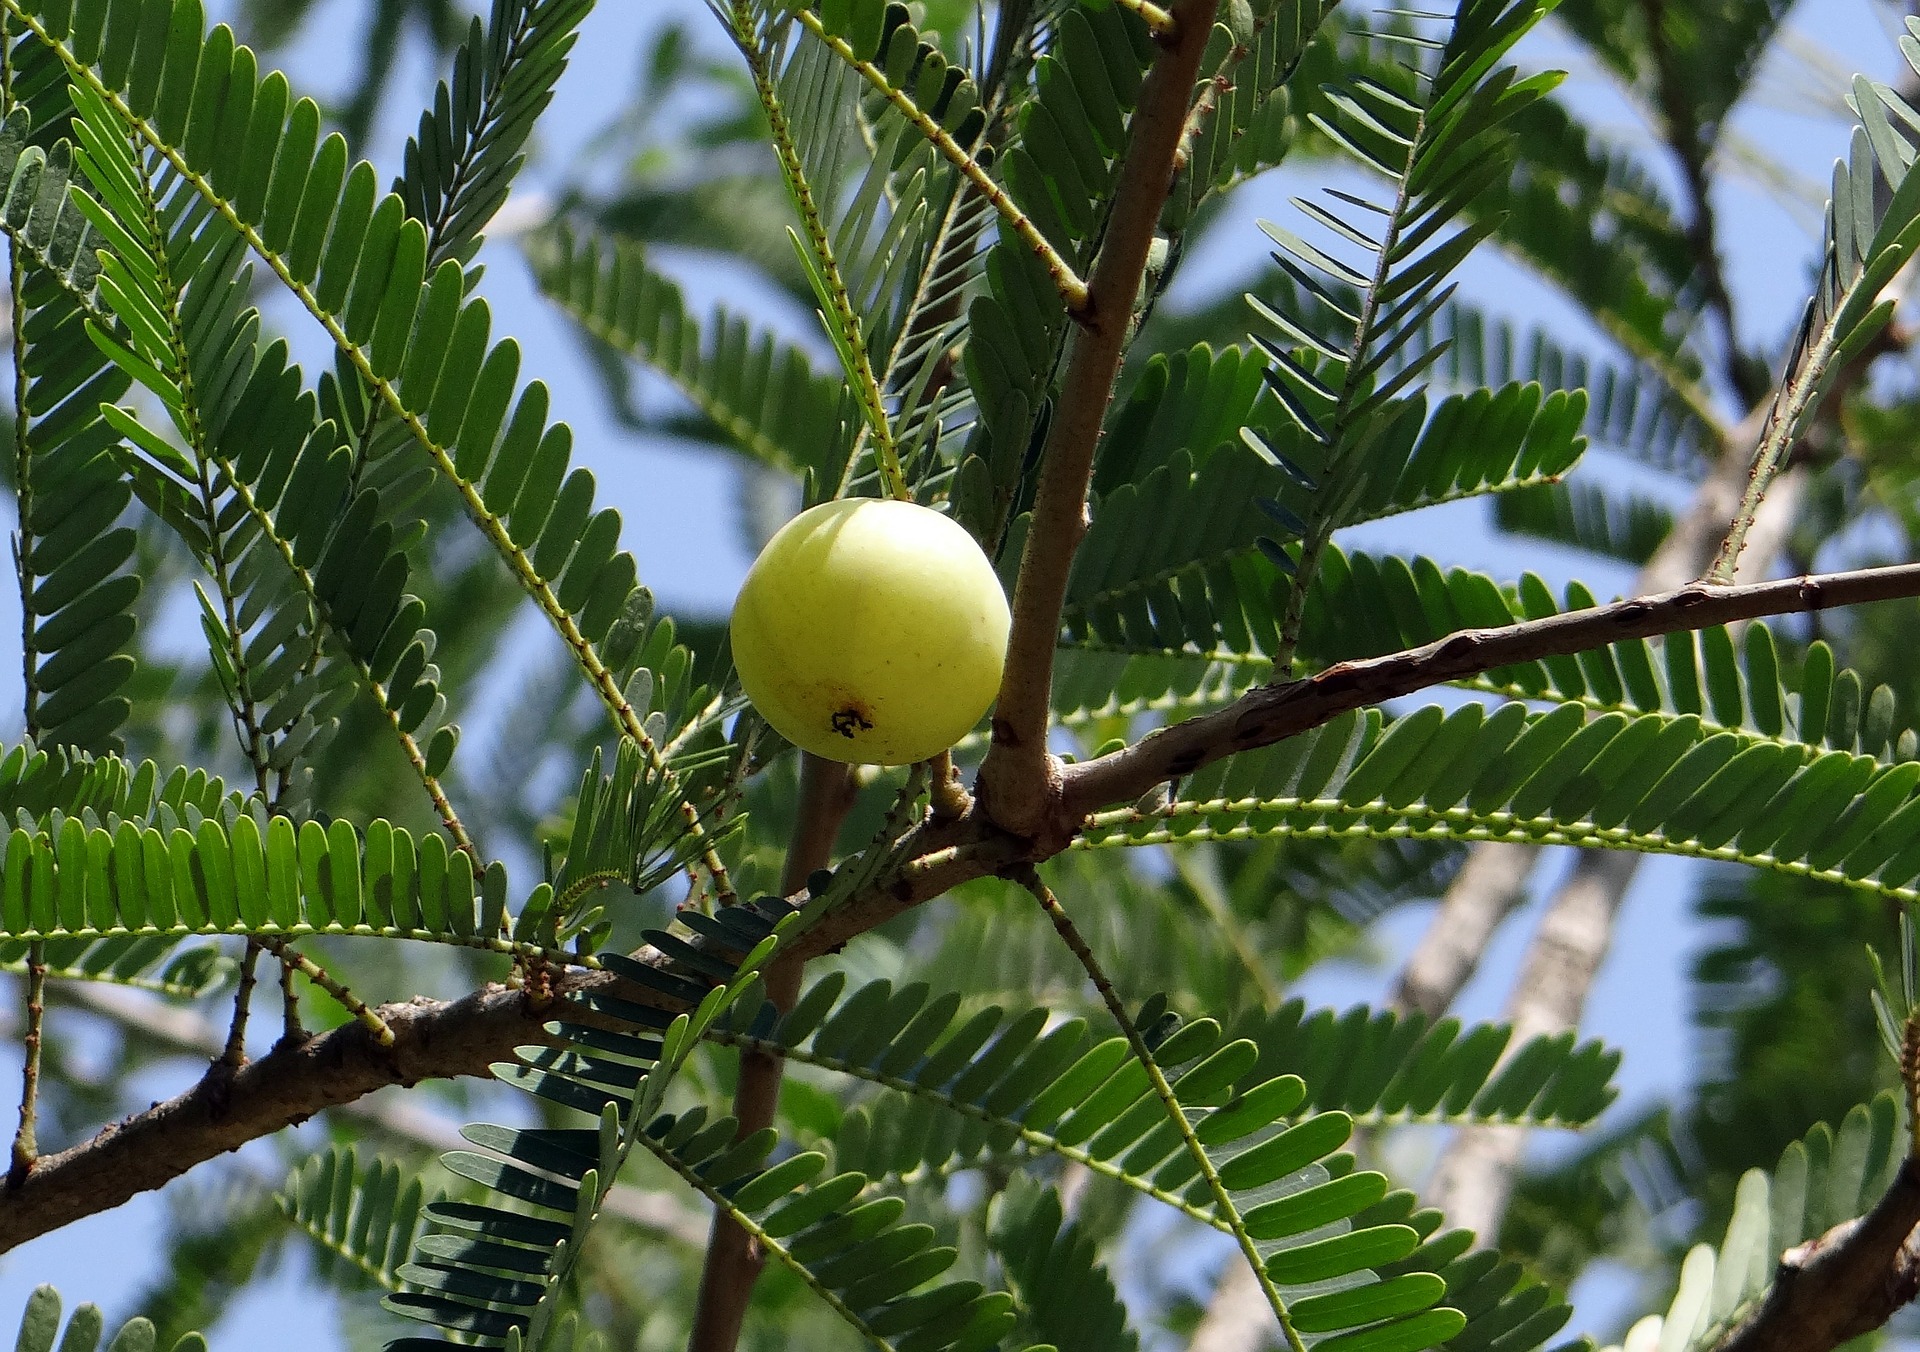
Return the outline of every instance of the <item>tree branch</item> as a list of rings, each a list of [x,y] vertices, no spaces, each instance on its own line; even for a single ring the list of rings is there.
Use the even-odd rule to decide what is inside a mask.
[[[1063,809],[1080,816],[1109,804],[1134,801],[1157,784],[1187,775],[1230,754],[1270,745],[1320,725],[1345,712],[1506,665],[1581,652],[1621,641],[1747,620],[1920,595],[1920,564],[1904,564],[1736,586],[1693,585],[1500,628],[1460,631],[1422,647],[1371,659],[1340,663],[1302,680],[1256,688],[1221,710],[1156,731],[1132,747],[1064,769]]]
[[[715,1209],[703,1267],[688,1352],[730,1352],[737,1346],[752,1292],[766,1259],[749,1234],[723,1210]],[[799,805],[782,877],[782,891],[790,895],[804,890],[810,875],[830,862],[835,841],[857,794],[849,766],[803,752]],[[763,1050],[742,1051],[735,1095],[736,1140],[742,1140],[773,1124],[785,1059]],[[791,1008],[799,993],[805,959],[796,956],[777,959],[764,973],[768,999],[783,1012]]]
[[[204,1079],[191,1090],[108,1127],[87,1142],[41,1158],[19,1184],[0,1199],[0,1252],[161,1186],[200,1163],[332,1107],[342,1106],[384,1086],[453,1075],[483,1076],[516,1045],[543,1040],[541,1026],[553,1013],[532,1009],[521,992],[493,985],[455,1002],[420,1001],[384,1006],[380,1013],[395,1035],[392,1047],[382,1047],[365,1024],[354,1021],[301,1044],[282,1043],[276,1050],[225,1075]]]
[[[208,1059],[220,1057],[224,1050],[222,1034],[210,1021],[192,1010],[139,991],[107,983],[71,982],[57,985],[57,1002],[109,1022],[124,1036],[172,1054]],[[327,1110],[333,1117],[349,1119],[393,1141],[441,1153],[471,1148],[455,1122],[420,1106],[416,1097],[377,1093]],[[692,1246],[705,1243],[705,1219],[672,1193],[616,1183],[604,1201],[605,1214]]]
[[[1824,1352],[1881,1327],[1894,1313],[1920,1293],[1920,1188],[1920,1162],[1910,1156],[1873,1210],[1787,1252],[1780,1261],[1772,1285],[1760,1306],[1714,1348],[1713,1352]]]
[[[1086,497],[1104,418],[1125,348],[1160,213],[1169,190],[1198,70],[1213,23],[1218,0],[1187,0],[1174,11],[1174,27],[1143,83],[1116,186],[1107,230],[1088,285],[1087,298],[1047,438],[1029,530],[1015,587],[1010,645],[992,725],[992,743],[978,779],[992,821],[1019,837],[1037,835],[1056,791],[1056,765],[1046,749],[1053,664],[1063,602],[1074,554],[1087,529]]]

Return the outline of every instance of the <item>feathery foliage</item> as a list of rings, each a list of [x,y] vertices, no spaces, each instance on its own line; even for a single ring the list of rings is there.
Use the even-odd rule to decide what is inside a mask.
[[[9,242],[23,720],[0,757],[0,965],[25,988],[21,1115],[0,1236],[8,1245],[383,1084],[490,1070],[516,1115],[468,1126],[438,1194],[412,1170],[439,1127],[358,1110],[295,1161],[282,1192],[193,1231],[196,1246],[246,1232],[219,1282],[303,1235],[324,1283],[414,1322],[397,1352],[458,1344],[556,1352],[615,1346],[1140,1349],[1193,1331],[1148,1257],[1155,1239],[1229,1249],[1294,1352],[1533,1352],[1573,1313],[1545,1282],[1651,1235],[1596,1185],[1713,1117],[1717,1062],[1691,1115],[1654,1112],[1531,1190],[1505,1234],[1471,1235],[1391,1181],[1417,1132],[1586,1128],[1605,1119],[1620,1053],[1575,1032],[1310,1002],[1288,992],[1317,962],[1363,954],[1372,918],[1450,886],[1474,843],[1592,846],[1722,861],[1798,906],[1920,903],[1920,685],[1867,641],[1873,615],[1758,623],[1718,604],[1771,482],[1803,463],[1829,537],[1788,551],[1843,564],[1920,532],[1887,382],[1865,366],[1908,342],[1893,285],[1920,245],[1920,111],[1898,90],[1858,80],[1814,292],[1770,400],[1722,273],[1711,157],[1782,29],[1775,0],[1568,5],[1559,37],[1620,81],[1679,159],[1678,180],[1593,129],[1524,47],[1554,0],[1461,0],[1444,14],[1351,11],[1324,1],[708,0],[701,37],[645,9],[645,68],[607,136],[496,226],[589,24],[590,0],[494,0],[484,11],[384,0],[367,24],[382,61],[414,18],[446,71],[391,167],[368,159],[378,61],[339,107],[306,95],[242,34],[293,33],[317,4],[259,0],[210,28],[205,0],[0,0],[0,230]],[[643,586],[639,563],[678,508],[583,445],[495,309],[512,247],[606,373],[644,366],[678,396],[623,408],[624,423],[727,447],[746,485],[750,541],[795,500],[907,498],[959,520],[993,561],[1016,618],[997,717],[929,766],[842,775],[766,734],[690,568]],[[1624,1345],[1707,1350],[1764,1305],[1781,1251],[1877,1205],[1912,1148],[1887,1095],[1745,1179],[1705,1150],[1682,1188],[1727,1235],[1681,1263],[1673,1308]],[[1643,563],[1684,513],[1665,493],[1727,468],[1731,395],[1769,411],[1719,560],[1658,637],[1618,640],[1594,586],[1436,562],[1421,546],[1478,507],[1502,535]],[[1355,680],[1352,663],[1413,650],[1480,651],[1478,632],[1579,637],[1279,736],[1241,713]],[[65,1002],[124,1024],[126,1069],[219,1053],[190,1095],[144,1110],[64,1044]],[[1243,301],[1184,286],[1197,257],[1251,254],[1232,194],[1280,165],[1325,189],[1296,197]],[[1505,250],[1579,305],[1592,338],[1516,318],[1464,265],[1483,246]],[[1154,730],[1208,713],[1222,732],[1173,779],[1128,778]],[[19,1346],[98,1348],[106,1323],[39,1291]],[[995,774],[1010,751],[1049,752],[1031,821]],[[155,1304],[184,1325],[221,1305],[178,1263]],[[763,302],[768,285],[816,313],[827,361]],[[680,1220],[633,1223],[653,1203],[715,1217],[705,1256]],[[312,1034],[297,974],[357,1022]],[[1877,1017],[1900,1051],[1911,1008],[1881,991]],[[1723,992],[1732,947],[1703,960],[1699,988]],[[41,1112],[80,1149],[38,1155]],[[139,1352],[159,1337],[136,1319],[108,1347]],[[411,1142],[407,1164],[373,1156],[373,1132]],[[1877,448],[1865,473],[1846,462],[1861,425]],[[278,980],[280,1028],[248,1024]],[[68,981],[136,988],[62,1002]]]

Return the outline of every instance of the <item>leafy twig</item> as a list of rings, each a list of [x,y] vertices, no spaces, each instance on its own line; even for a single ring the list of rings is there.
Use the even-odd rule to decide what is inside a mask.
[[[1266,1273],[1265,1265],[1246,1226],[1235,1222],[1239,1212],[1158,1062],[1091,949],[1053,893],[1030,866],[1016,875],[1015,880],[1033,895],[1095,987],[1129,1045],[1135,1060],[1140,1064],[1212,1196],[1219,1216],[1228,1221],[1243,1256],[1254,1272],[1264,1295],[1279,1321],[1291,1352],[1305,1352],[1304,1344],[1286,1316],[1286,1305]]]
[[[827,31],[819,16],[802,8],[795,13],[800,23],[884,96],[919,133],[973,185],[1020,240],[1040,260],[1071,314],[1080,318],[1090,305],[1089,289],[1066,258],[1061,255],[1030,218],[974,157],[905,93],[896,88],[875,64],[861,59],[846,41]]]
[[[642,717],[626,699],[615,676],[555,596],[552,586],[536,572],[526,549],[515,543],[502,521],[488,511],[477,486],[460,476],[447,449],[434,441],[420,414],[410,410],[392,381],[377,376],[367,351],[349,338],[339,318],[320,305],[313,288],[295,277],[283,255],[268,247],[258,227],[244,220],[231,202],[189,164],[185,155],[145,120],[134,115],[123,96],[113,90],[17,0],[0,0],[6,13],[18,19],[59,58],[70,74],[106,104],[228,223],[327,333],[360,377],[385,400],[441,473],[456,488],[467,512],[557,632],[620,731],[639,746],[653,768],[670,775],[657,743],[646,731]],[[702,861],[722,905],[736,901],[727,871],[696,808],[682,796],[676,806],[690,837],[700,843]]]
[[[259,944],[290,969],[296,969],[311,982],[332,997],[343,1009],[368,1030],[379,1047],[392,1047],[396,1039],[393,1030],[381,1015],[352,993],[348,987],[309,958],[295,950],[284,940],[263,936],[258,939]]]
[[[245,1060],[245,1042],[251,1002],[257,979],[257,962],[262,946],[258,938],[248,937],[245,944],[239,967],[239,977],[233,1004],[233,1010],[223,1048],[217,1064],[231,1069],[240,1066]]]
[[[765,114],[782,174],[807,237],[806,247],[798,249],[819,297],[833,313],[827,325],[875,442],[875,456],[881,479],[889,497],[911,501],[882,395],[862,333],[861,320],[843,280],[824,221],[803,168],[795,140],[764,52],[754,39],[752,19],[743,0],[734,0],[730,14],[730,33],[747,62],[759,102]]]
[[[1920,595],[1920,563],[1797,577],[1744,586],[1714,586],[1701,583],[1496,629],[1462,630],[1427,645],[1377,658],[1339,663],[1306,679],[1256,688],[1225,708],[1154,732],[1131,747],[1063,770],[1062,813],[1076,822],[1087,812],[1112,803],[1131,802],[1157,784],[1183,776],[1228,755],[1274,743],[1317,726],[1342,713],[1506,665],[1587,651],[1616,642],[1782,614],[1800,613]]]

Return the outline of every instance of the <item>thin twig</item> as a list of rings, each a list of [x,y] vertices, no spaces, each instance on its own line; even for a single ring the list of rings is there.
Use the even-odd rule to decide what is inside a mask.
[[[43,1035],[44,999],[47,969],[43,959],[44,945],[37,941],[29,946],[26,991],[26,1014],[22,1087],[18,1126],[13,1143],[6,1187],[14,1190],[27,1176],[38,1158],[36,1127],[37,1119],[37,1091],[40,1072]]]
[[[1046,747],[1054,657],[1068,577],[1077,548],[1087,529],[1086,499],[1106,410],[1131,329],[1132,309],[1141,287],[1217,2],[1189,0],[1176,10],[1180,25],[1145,77],[1120,168],[1107,231],[1092,273],[1083,327],[1073,347],[1045,445],[1029,530],[1016,583],[1009,650],[992,725],[992,742],[978,781],[986,810],[995,823],[1017,836],[1036,836],[1057,789],[1057,766]]]
[[[37,717],[37,622],[31,600],[33,576],[28,538],[34,507],[26,340],[25,336],[24,273],[18,242],[9,246],[9,294],[12,335],[16,518],[19,524],[12,542],[21,602],[24,726],[29,737],[40,733]],[[27,982],[21,1101],[7,1182],[10,1189],[26,1176],[37,1156],[37,1093],[41,1061],[46,971],[43,942],[33,941],[27,946]],[[9,26],[0,18],[0,91],[8,108],[13,107],[13,74]]]
[[[1157,784],[1189,774],[1230,754],[1269,745],[1318,726],[1343,713],[1503,666],[1596,649],[1617,642],[1783,614],[1799,613],[1920,595],[1920,564],[1905,564],[1734,586],[1698,584],[1494,629],[1463,630],[1424,646],[1376,658],[1339,663],[1305,679],[1256,688],[1225,708],[1152,733],[1130,748],[1065,768],[1062,814],[1073,822],[1104,805],[1134,801]]]
[[[300,1017],[298,996],[294,983],[295,965],[284,960],[280,962],[279,983],[282,995],[283,1015],[282,1042],[298,1043],[305,1041],[307,1036]]]
[[[1056,897],[1030,865],[1014,875],[1014,880],[1031,893],[1050,919],[1061,938],[1087,974],[1122,1033],[1198,1169],[1223,1219],[1237,1216],[1237,1209],[1164,1073],[1093,952]],[[1291,1352],[1305,1352],[1304,1344],[1285,1314],[1285,1303],[1269,1277],[1255,1243],[1244,1224],[1230,1226],[1245,1259],[1256,1276],[1271,1309],[1275,1312]]]
[[[377,1043],[383,1047],[393,1047],[395,1038],[393,1030],[381,1015],[352,993],[348,987],[284,940],[263,936],[257,942],[282,962],[298,971],[331,997],[358,1022],[367,1028]]]
[[[716,1208],[702,1269],[697,1306],[688,1346],[690,1352],[734,1352],[764,1256],[744,1229],[722,1209]],[[834,843],[856,796],[850,767],[803,752],[799,807],[783,872],[783,891],[791,896],[806,886],[808,877],[831,861]],[[785,1059],[760,1050],[741,1053],[734,1108],[738,1139],[744,1139],[773,1123]],[[764,972],[768,1000],[784,1013],[798,997],[805,959],[795,954],[774,960]]]
[[[235,1069],[245,1062],[245,1044],[251,999],[257,982],[257,960],[263,946],[257,938],[249,937],[245,943],[243,955],[240,961],[239,976],[229,1028],[218,1064]]]

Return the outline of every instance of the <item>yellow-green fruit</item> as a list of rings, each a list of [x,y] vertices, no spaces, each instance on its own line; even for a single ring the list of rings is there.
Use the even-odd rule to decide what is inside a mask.
[[[801,748],[841,762],[899,765],[925,760],[951,746],[974,727],[996,695],[1011,621],[1004,593],[987,558],[964,529],[934,510],[894,500],[842,499],[804,511],[774,535],[751,568],[735,603],[731,623],[733,659],[745,692],[768,724]]]

